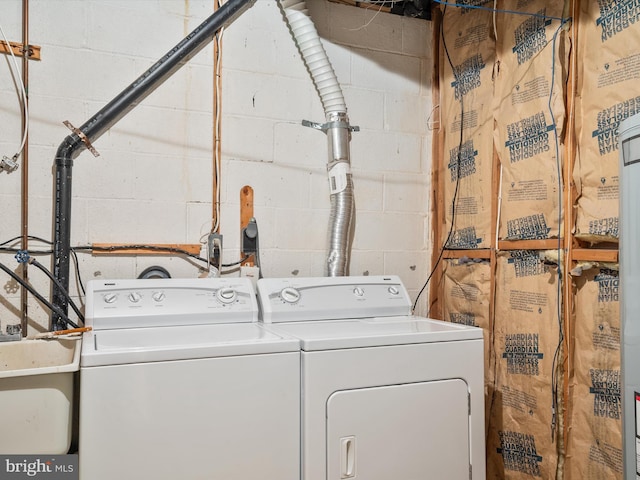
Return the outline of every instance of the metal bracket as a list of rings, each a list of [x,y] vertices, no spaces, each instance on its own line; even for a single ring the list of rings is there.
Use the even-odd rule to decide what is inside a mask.
[[[303,120],[302,123],[303,126],[316,129],[324,132],[325,133],[332,128],[345,128],[352,132],[360,132],[360,126],[352,126],[348,123],[343,121],[335,121],[329,122],[322,124],[314,122],[307,120]]]
[[[92,145],[90,141],[86,135],[79,129],[75,128],[67,119],[62,123],[66,126],[80,138],[85,145],[88,150],[96,157],[100,156],[100,154]]]

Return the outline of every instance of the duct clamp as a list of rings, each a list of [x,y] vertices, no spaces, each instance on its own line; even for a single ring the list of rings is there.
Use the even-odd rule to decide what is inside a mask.
[[[348,122],[342,121],[334,121],[328,122],[323,124],[306,120],[302,120],[302,126],[313,128],[321,131],[325,133],[332,128],[345,128],[349,130],[349,132],[359,132],[361,127],[357,126],[351,126]]]

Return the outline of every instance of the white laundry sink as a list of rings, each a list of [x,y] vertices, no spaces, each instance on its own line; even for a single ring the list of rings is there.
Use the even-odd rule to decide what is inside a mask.
[[[67,454],[72,436],[74,372],[79,371],[80,342],[73,340],[21,340],[23,341],[0,343],[0,403],[1,417],[0,454]]]

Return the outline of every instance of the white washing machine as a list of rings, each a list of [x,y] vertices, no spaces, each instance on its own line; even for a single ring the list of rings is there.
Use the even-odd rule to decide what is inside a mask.
[[[245,278],[165,279],[98,281],[89,282],[87,292],[86,318],[93,331],[84,334],[81,359],[79,455],[81,480],[189,480],[193,479],[214,480],[299,480],[300,452],[300,357],[298,341],[266,330],[257,320],[257,304],[252,283]]]
[[[481,329],[442,322],[410,315],[410,299],[399,278],[391,276],[361,277],[262,279],[258,281],[258,294],[263,320],[273,332],[299,338],[301,342],[302,426],[302,480],[388,480],[392,479],[485,480],[483,342]]]

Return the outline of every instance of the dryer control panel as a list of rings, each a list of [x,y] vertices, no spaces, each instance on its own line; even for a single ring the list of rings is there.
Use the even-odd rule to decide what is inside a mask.
[[[94,280],[88,283],[86,297],[86,322],[95,330],[148,327],[227,323],[243,323],[256,322],[258,315],[257,303],[252,283],[249,278],[204,278],[202,279],[147,279],[125,280]]]
[[[411,315],[411,301],[405,288],[398,276],[356,276],[350,277],[265,278],[258,281],[258,296],[263,322],[268,323],[377,317],[402,316]]]

